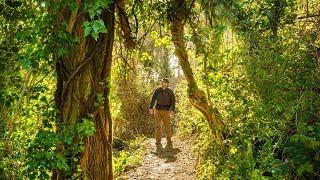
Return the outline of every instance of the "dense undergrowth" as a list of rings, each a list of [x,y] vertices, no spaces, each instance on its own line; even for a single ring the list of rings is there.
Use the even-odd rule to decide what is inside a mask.
[[[125,145],[122,150],[118,149],[118,151],[115,147],[114,151],[113,166],[114,177],[117,178],[120,174],[138,166],[142,163],[143,156],[145,155],[146,151],[146,145],[142,143],[146,138],[142,136],[141,137],[137,137],[132,139],[128,142]]]
[[[285,29],[279,37],[274,39],[264,38],[255,40],[254,48],[246,49],[249,45],[240,39],[237,48],[225,44],[222,53],[210,55],[209,73],[202,75],[204,81],[208,83],[211,95],[210,100],[220,109],[224,119],[226,128],[224,135],[225,139],[221,144],[217,144],[213,139],[204,119],[186,103],[187,96],[181,97],[182,102],[178,106],[183,107],[179,113],[181,117],[179,125],[181,132],[187,134],[196,134],[199,140],[197,144],[200,153],[201,161],[198,170],[200,179],[223,179],[228,178],[243,179],[314,179],[319,178],[320,163],[319,108],[320,103],[319,94],[319,61],[316,48],[312,46],[313,36],[308,34],[303,37],[296,33],[292,33],[298,29]],[[291,39],[289,44],[288,39]]]
[[[308,17],[310,8],[302,0],[265,0],[261,1],[246,0],[242,1],[195,1],[185,22],[185,36],[190,64],[199,87],[205,91],[210,104],[214,105],[220,111],[224,124],[223,140],[220,144],[214,141],[206,120],[202,116],[188,101],[187,83],[184,79],[174,54],[168,24],[163,12],[172,10],[168,1],[157,1],[153,4],[148,1],[126,1],[126,9],[137,7],[136,14],[129,14],[129,22],[138,17],[141,26],[136,35],[139,39],[139,48],[127,52],[120,31],[116,34],[111,82],[110,106],[113,124],[113,137],[123,139],[127,144],[124,149],[114,151],[113,168],[115,176],[139,164],[144,151],[141,135],[153,137],[153,119],[148,113],[149,101],[159,78],[163,76],[170,77],[177,101],[177,110],[173,125],[184,136],[194,135],[197,139],[195,143],[199,153],[200,161],[197,171],[199,179],[320,179],[320,172],[320,59],[319,20],[318,16]],[[78,123],[73,125],[59,124],[54,96],[56,88],[55,56],[65,56],[78,39],[65,31],[66,22],[61,23],[61,29],[54,29],[52,20],[47,11],[50,1],[0,1],[0,170],[0,179],[50,178],[54,169],[62,170],[71,178],[78,179],[82,177],[79,160],[84,148],[83,138],[95,134],[94,123],[88,118],[79,117]],[[96,18],[84,28],[93,32],[95,40],[100,32],[105,32],[105,26]],[[101,9],[106,8],[105,1],[94,1],[98,3],[89,4],[85,12],[92,15],[101,13]],[[62,4],[72,10],[76,9],[75,4],[70,1],[61,1],[53,10]],[[308,1],[314,12],[318,12],[320,2]],[[97,94],[95,105],[103,102],[105,98]],[[138,6],[130,6],[137,2]]]

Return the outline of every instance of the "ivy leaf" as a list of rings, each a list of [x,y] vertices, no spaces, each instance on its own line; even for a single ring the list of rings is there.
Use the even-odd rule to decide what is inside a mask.
[[[92,36],[97,42],[98,36],[99,33],[96,31],[92,31],[91,36],[92,34]]]
[[[17,36],[16,34],[18,40],[22,40],[21,41],[25,40],[26,34],[25,32],[21,31],[17,32]]]
[[[66,53],[67,55],[67,52],[65,48],[61,47],[62,48],[59,48],[57,53],[58,57],[61,57],[65,55]]]
[[[70,8],[70,10],[73,12],[71,13],[76,13],[78,11],[78,7],[76,3],[77,2],[72,2],[68,4]]]
[[[102,11],[101,9],[97,9],[95,13],[98,15],[100,15]]]
[[[87,21],[85,21],[83,25],[84,25],[84,37],[87,37],[89,34],[90,36],[90,34],[92,30],[91,24]]]
[[[103,21],[100,19],[101,20],[96,20],[91,23],[93,23],[92,27],[92,31],[91,33],[92,37],[96,40],[98,39],[99,33],[103,33],[107,32],[107,30]]]
[[[92,27],[94,31],[96,31],[100,33],[104,33],[108,31],[107,30],[103,21],[101,19],[99,20],[94,21],[93,27]]]
[[[95,12],[93,8],[90,8],[88,11],[90,19],[94,19],[95,15]]]
[[[67,39],[67,35],[66,32],[62,31],[59,31],[58,33],[58,37],[65,40]]]
[[[312,173],[313,171],[313,165],[309,163],[305,163],[305,164],[299,166],[298,170],[297,171],[298,176],[301,176],[305,173]]]
[[[93,122],[89,120],[84,118],[82,123],[79,124],[77,128],[79,134],[82,135],[92,136],[95,132],[95,126],[94,122]]]
[[[58,169],[69,170],[69,165],[68,165],[66,160],[63,156],[59,155],[57,157],[56,166]]]
[[[98,32],[99,30],[99,23],[96,21],[94,21],[94,23],[92,27],[93,31]]]
[[[21,61],[22,67],[25,69],[29,68],[31,64],[31,60],[27,58],[23,58]]]
[[[71,144],[73,143],[73,138],[71,136],[67,136],[65,139],[65,142],[70,145]]]

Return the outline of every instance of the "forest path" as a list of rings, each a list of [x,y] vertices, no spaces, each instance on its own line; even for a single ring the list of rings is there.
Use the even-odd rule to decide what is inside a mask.
[[[173,148],[171,151],[164,148],[162,148],[160,152],[156,153],[155,139],[153,138],[147,139],[143,142],[147,149],[144,157],[140,166],[134,169],[132,169],[122,174],[118,179],[134,179],[145,180],[149,179],[156,180],[160,179],[173,180],[181,180],[183,179],[192,180],[196,179],[196,171],[195,171],[197,159],[196,156],[197,156],[192,147],[190,140],[184,139],[177,137],[173,137]],[[162,146],[165,147],[166,141],[163,137],[162,142]]]

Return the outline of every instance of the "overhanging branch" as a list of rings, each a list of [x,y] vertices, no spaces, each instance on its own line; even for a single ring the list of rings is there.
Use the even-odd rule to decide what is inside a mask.
[[[126,48],[131,49],[133,49],[134,48],[136,43],[135,42],[133,37],[132,36],[132,32],[130,26],[130,25],[127,14],[126,14],[123,0],[119,0],[115,2],[117,7],[118,13],[120,20],[120,25],[122,32],[123,30],[123,35],[125,40],[125,44]]]

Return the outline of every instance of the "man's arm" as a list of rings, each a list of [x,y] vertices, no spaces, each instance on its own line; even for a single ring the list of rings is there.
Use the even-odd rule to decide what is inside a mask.
[[[170,90],[170,94],[169,92],[170,96],[171,102],[170,110],[173,111],[175,110],[175,96],[173,90]]]
[[[156,89],[152,97],[151,103],[149,109],[153,109],[154,105],[155,105],[156,99],[158,93],[158,89]]]

